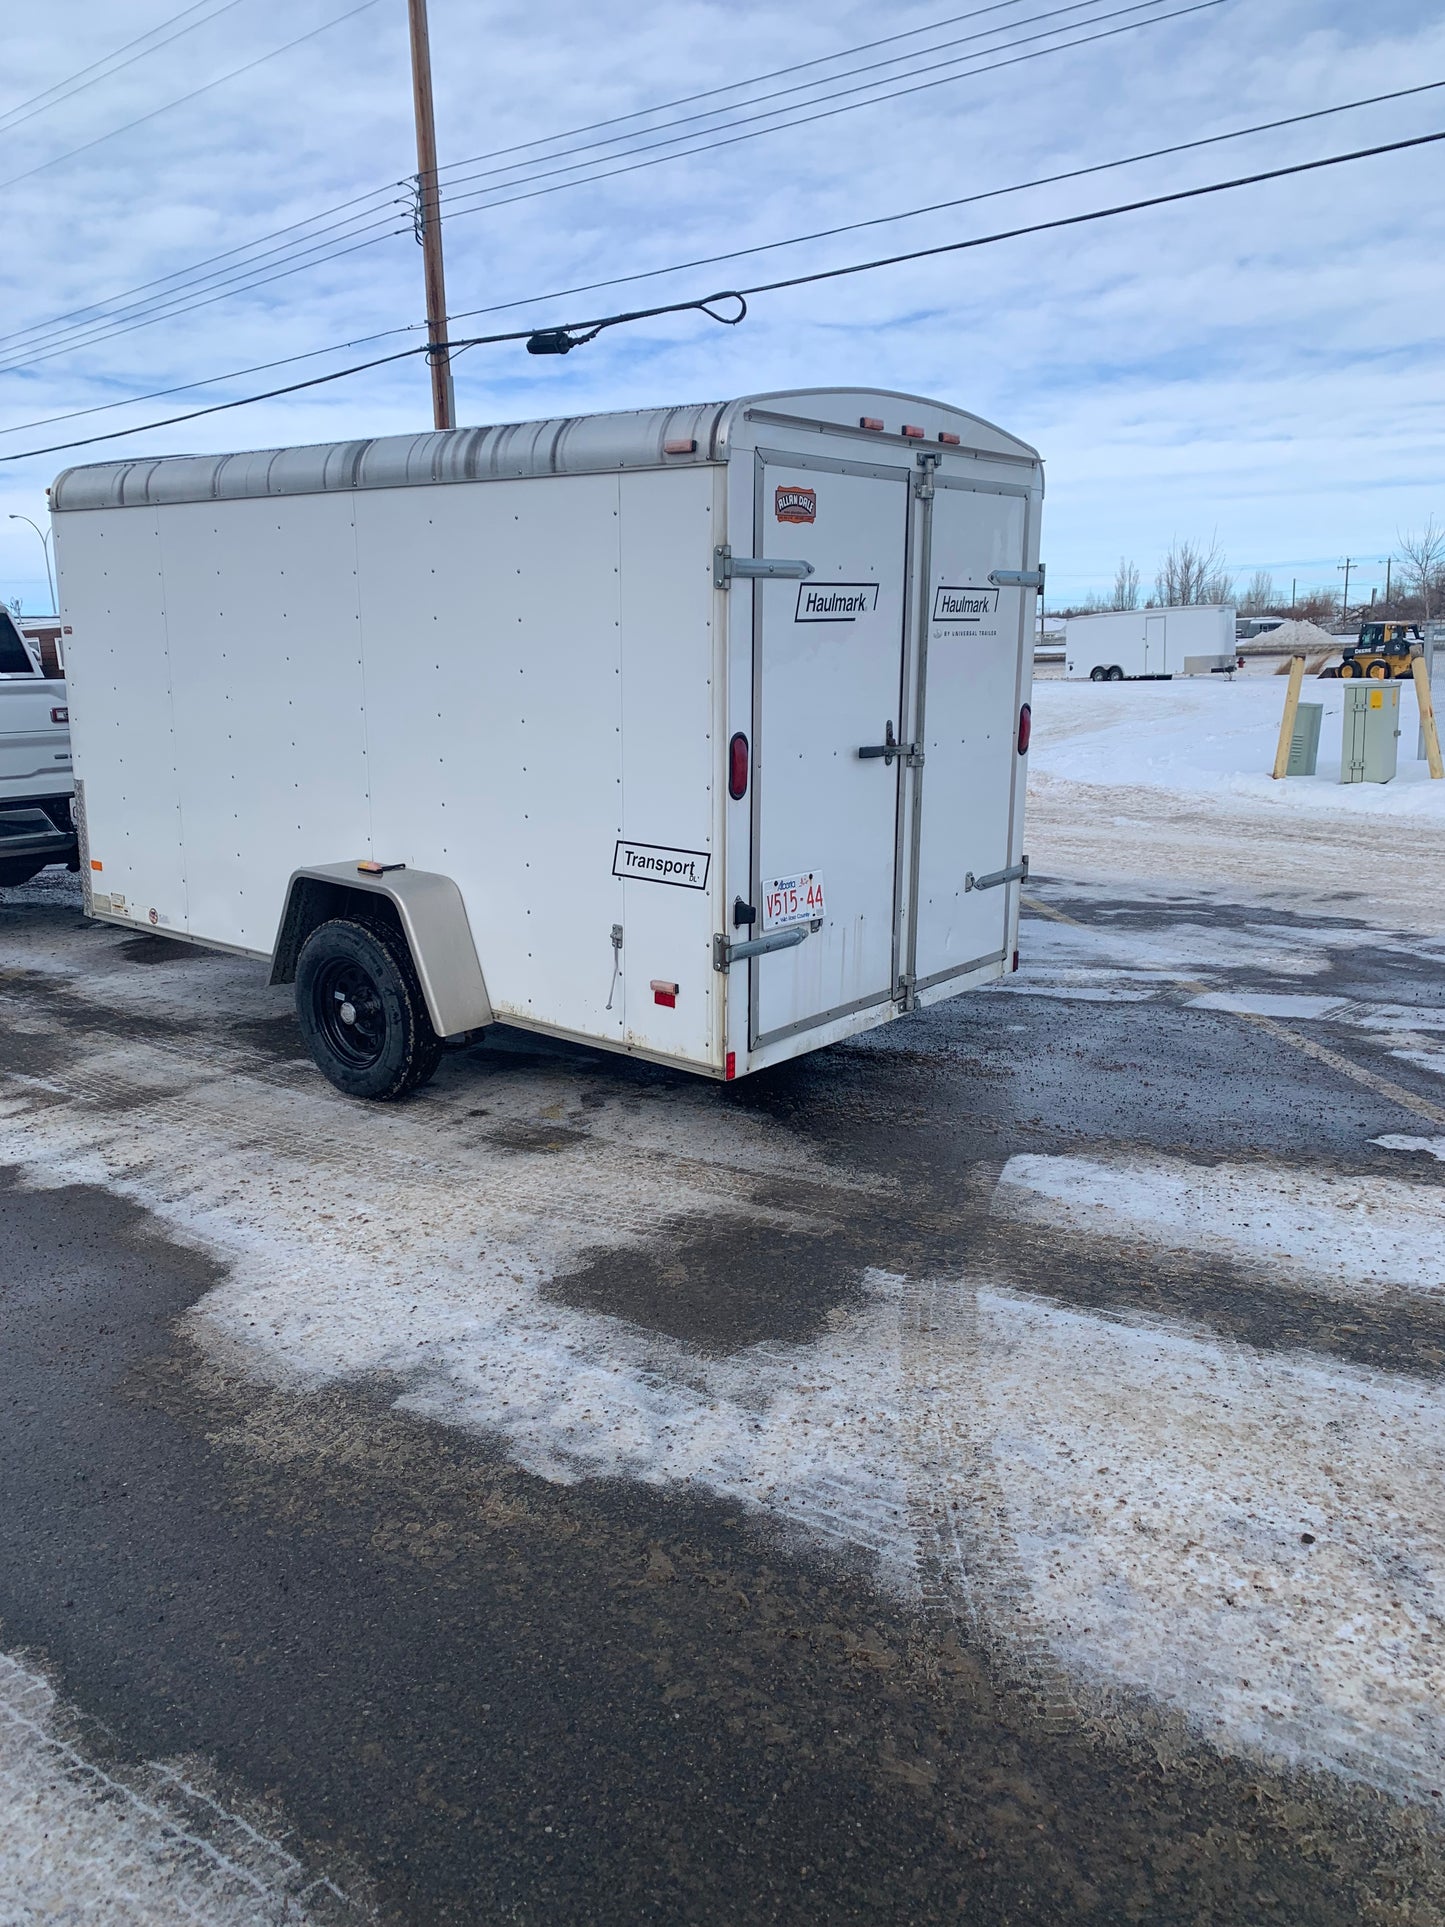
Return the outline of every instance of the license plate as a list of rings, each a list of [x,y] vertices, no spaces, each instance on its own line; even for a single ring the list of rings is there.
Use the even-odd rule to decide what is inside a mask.
[[[814,871],[777,879],[766,883],[763,888],[762,921],[764,930],[784,928],[820,920],[825,916],[824,884],[822,873]]]

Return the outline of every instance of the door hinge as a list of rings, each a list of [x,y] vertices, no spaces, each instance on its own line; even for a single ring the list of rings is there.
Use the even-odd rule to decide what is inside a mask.
[[[815,574],[814,564],[800,559],[744,557],[734,555],[728,543],[714,547],[714,587],[726,591],[734,578],[802,580]]]
[[[916,457],[920,473],[915,477],[914,486],[915,497],[920,500],[929,500],[935,495],[934,478],[935,472],[942,459],[941,454],[934,452],[919,453]]]
[[[723,973],[735,962],[774,951],[794,947],[804,941],[811,932],[811,926],[794,926],[756,938],[734,943],[723,932],[713,936],[713,969]]]
[[[965,893],[1001,886],[1014,881],[1026,881],[1029,873],[1029,860],[1026,854],[1018,864],[992,873],[976,876],[971,872],[965,873]]]

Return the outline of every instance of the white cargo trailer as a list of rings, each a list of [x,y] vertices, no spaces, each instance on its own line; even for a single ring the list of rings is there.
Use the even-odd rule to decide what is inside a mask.
[[[1000,429],[948,405],[877,391],[811,391],[713,404],[221,456],[135,460],[67,470],[52,488],[90,914],[269,959],[274,982],[295,982],[301,1026],[322,1070],[355,1095],[397,1096],[428,1075],[443,1040],[501,1021],[732,1079],[998,977],[1015,965],[1041,476],[1037,453]]]
[[[1236,660],[1236,611],[1231,604],[1204,604],[1187,606],[1138,609],[1069,617],[1066,623],[1065,678],[1116,681],[1128,679],[1167,679],[1177,675],[1207,673],[1232,667]]]

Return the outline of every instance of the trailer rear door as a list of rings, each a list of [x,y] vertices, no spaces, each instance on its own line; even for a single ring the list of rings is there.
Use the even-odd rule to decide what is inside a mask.
[[[907,469],[761,451],[758,456],[754,554],[809,561],[815,572],[803,581],[754,581],[753,902],[758,912],[754,936],[798,925],[809,931],[800,945],[753,958],[750,967],[751,1042],[755,1047],[894,997],[898,986],[898,853],[902,763],[899,758],[860,757],[858,750],[901,738],[911,474]]]
[[[926,510],[927,598],[920,628],[920,732],[926,759],[916,774],[910,970],[915,992],[1003,957],[1011,889],[998,883],[970,889],[967,879],[992,877],[1010,865],[1019,710],[1023,697],[1024,597],[1033,591],[991,582],[994,572],[1021,572],[1026,568],[1028,492],[1006,484],[972,484],[939,475]]]

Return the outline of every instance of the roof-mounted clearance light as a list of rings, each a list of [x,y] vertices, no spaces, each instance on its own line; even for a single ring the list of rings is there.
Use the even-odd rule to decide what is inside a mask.
[[[695,439],[689,438],[677,438],[664,441],[664,453],[668,455],[689,455],[696,452],[697,444]]]
[[[948,431],[939,431],[937,439],[942,444],[953,446],[961,445],[961,438],[959,434]]]
[[[883,419],[864,416],[859,419],[859,427],[865,430],[881,432],[885,425]]]
[[[900,433],[906,438],[919,439],[924,438],[925,432],[921,426],[904,424]]]

